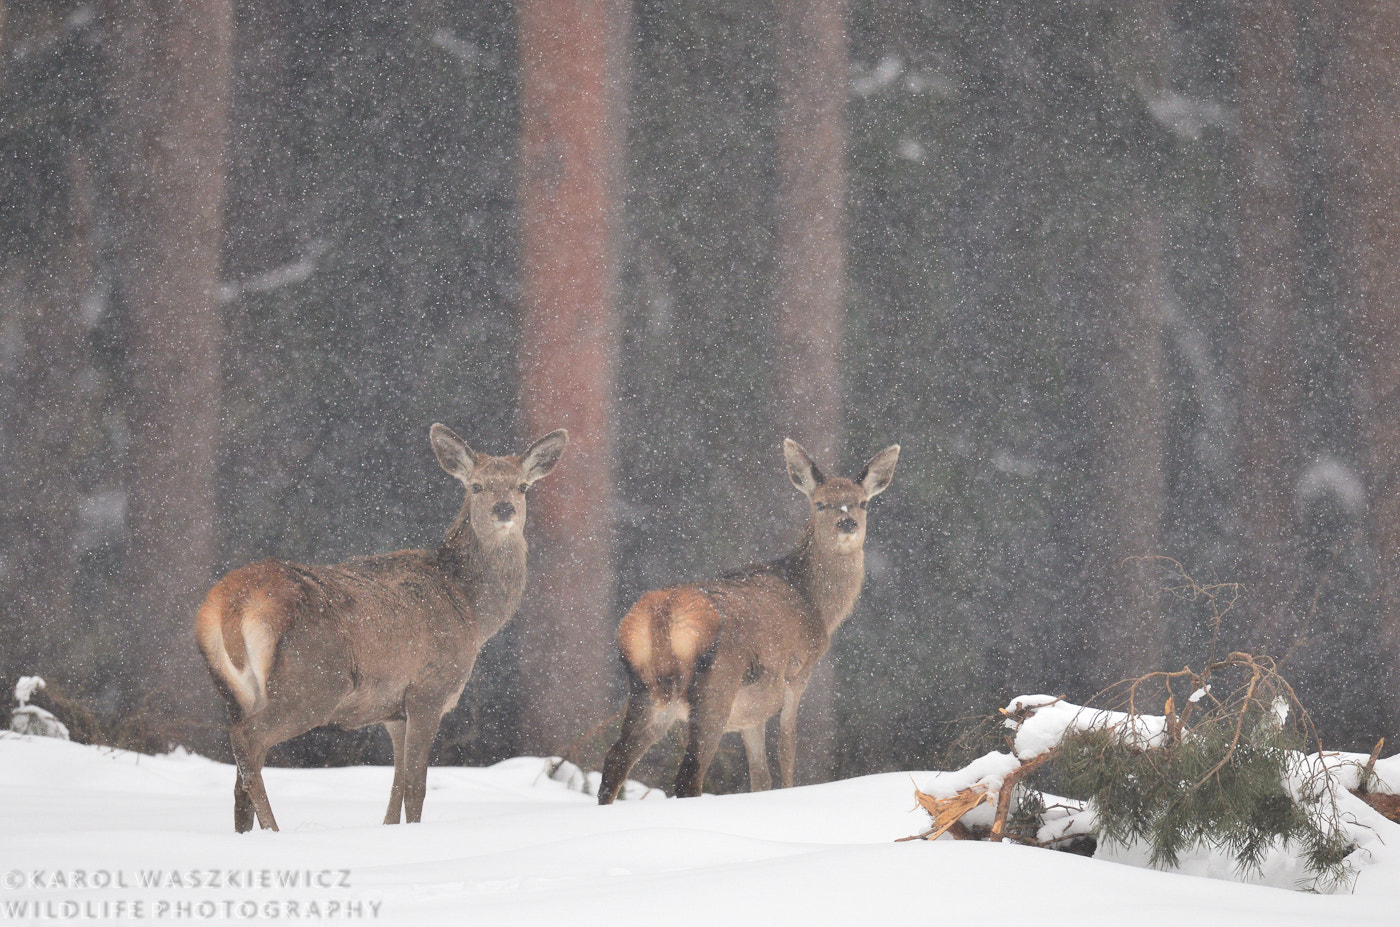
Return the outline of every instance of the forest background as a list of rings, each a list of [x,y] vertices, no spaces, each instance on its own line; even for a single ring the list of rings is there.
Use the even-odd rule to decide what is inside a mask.
[[[1240,583],[1221,642],[1282,657],[1327,746],[1365,751],[1400,724],[1400,5],[1384,0],[837,0],[518,0],[112,0],[0,0],[0,688],[37,672],[77,733],[157,749],[178,741],[220,754],[219,711],[189,631],[197,601],[222,571],[265,556],[314,563],[439,542],[461,499],[430,453],[427,426],[442,420],[480,450],[502,454],[557,426],[574,436],[564,464],[531,495],[531,582],[521,614],[485,651],[460,706],[445,721],[435,761],[480,764],[518,753],[600,752],[623,692],[610,638],[622,611],[644,590],[783,553],[805,516],[780,460],[784,435],[803,441],[827,470],[850,475],[879,447],[904,446],[894,484],[872,509],[866,590],[803,708],[804,779],[938,765],[966,717],[1040,690],[1082,701],[1121,677],[1200,660],[1212,634],[1204,607],[1163,590],[1165,556],[1203,582]],[[274,751],[273,762],[389,761],[387,736],[374,731],[308,734]]]

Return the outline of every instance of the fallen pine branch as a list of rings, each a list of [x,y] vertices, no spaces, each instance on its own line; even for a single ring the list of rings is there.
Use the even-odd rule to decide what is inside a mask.
[[[989,842],[1001,842],[1004,838],[1006,821],[1012,804],[1011,800],[1016,786],[1022,779],[1056,755],[1058,748],[1054,747],[1024,763],[1004,779],[998,794],[996,813],[989,838]]]

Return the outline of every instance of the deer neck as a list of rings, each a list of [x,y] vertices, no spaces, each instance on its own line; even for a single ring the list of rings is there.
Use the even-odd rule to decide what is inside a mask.
[[[518,609],[526,581],[526,542],[521,534],[513,533],[495,541],[484,541],[472,530],[464,512],[453,526],[439,552],[439,559],[451,569],[447,571],[470,605],[477,627],[488,638],[507,622]]]
[[[864,557],[863,548],[842,552],[821,546],[816,542],[813,525],[809,522],[800,541],[790,558],[794,585],[808,602],[830,636],[850,614],[860,593],[864,578]]]

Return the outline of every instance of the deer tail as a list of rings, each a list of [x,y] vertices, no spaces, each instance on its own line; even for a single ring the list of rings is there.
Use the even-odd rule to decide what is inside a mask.
[[[621,655],[631,674],[657,696],[666,699],[675,698],[687,689],[700,660],[712,650],[718,637],[719,616],[711,597],[698,587],[688,586],[650,592],[638,601],[624,618],[619,629],[618,639]]]
[[[277,646],[289,620],[289,596],[294,593],[294,585],[288,582],[288,566],[273,561],[265,561],[236,570],[219,581],[207,595],[197,615],[195,626],[196,639],[215,684],[229,705],[231,718],[235,721],[258,711],[267,702],[266,683],[276,657]]]

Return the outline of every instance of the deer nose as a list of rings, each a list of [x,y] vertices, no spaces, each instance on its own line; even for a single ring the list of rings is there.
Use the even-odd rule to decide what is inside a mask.
[[[513,518],[516,512],[514,505],[507,501],[502,501],[495,504],[492,509],[493,515],[500,521],[507,521]]]
[[[837,530],[846,533],[852,533],[856,531],[857,527],[857,522],[852,518],[848,516],[840,519],[836,524]]]

